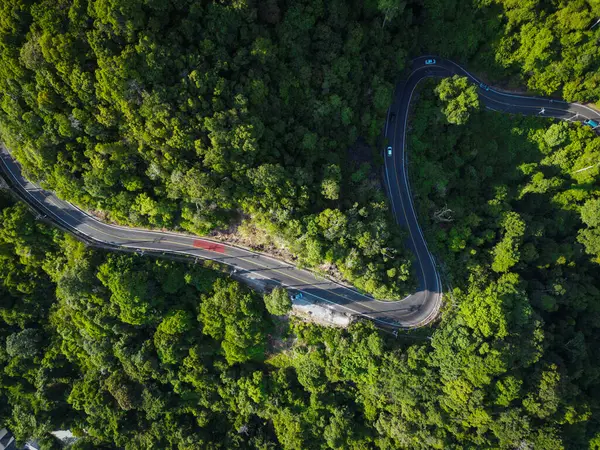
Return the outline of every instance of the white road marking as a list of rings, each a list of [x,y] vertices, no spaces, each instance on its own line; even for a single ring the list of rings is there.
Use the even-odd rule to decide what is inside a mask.
[[[442,299],[441,279],[432,254],[429,250],[418,221],[412,200],[412,194],[408,180],[408,173],[406,165],[406,134],[408,115],[408,111],[406,111],[403,132],[403,159],[402,164],[405,188],[408,195],[410,209],[416,224],[417,229],[430,259],[435,275],[437,288],[439,292],[437,304],[426,318],[418,322],[414,327],[428,322],[432,314],[437,314]],[[125,230],[129,233],[135,230],[148,235],[157,235],[161,236],[168,235],[175,236],[179,239],[192,240],[200,238],[171,232],[159,232],[131,227],[107,224],[86,213],[76,206],[60,200],[65,206],[55,202],[52,197],[46,197],[49,202],[69,216],[77,220],[67,209],[73,207],[85,216],[90,222],[95,223],[104,228]],[[5,166],[19,186],[45,210],[49,212],[67,228],[73,228],[90,238],[101,243],[109,243],[129,248],[135,244],[116,244],[110,241],[104,241],[87,234],[77,227],[70,224],[60,216],[54,214],[44,202],[40,200],[30,192],[34,190],[42,191],[41,187],[27,181],[25,186],[3,160]],[[294,268],[296,267],[284,261],[280,261],[245,248],[225,243],[205,237],[200,237],[205,240],[217,243],[231,249],[236,249],[243,252],[273,261],[277,264]],[[296,288],[295,289],[328,303],[333,304],[387,325],[398,326],[397,324],[378,319],[357,311],[344,305],[332,301]],[[138,241],[145,241],[146,239],[129,238],[113,235],[97,228],[84,221],[78,223],[83,227],[94,229],[102,234],[120,239],[126,239]],[[495,94],[508,97],[548,101],[547,99],[531,96],[512,94],[490,89]],[[252,260],[247,259],[250,263],[273,271],[292,278],[303,283],[307,281],[296,278],[292,275],[281,272],[276,268],[261,265]],[[539,108],[539,106],[510,104],[479,94],[493,102],[519,108]],[[368,299],[377,301],[353,289],[331,280],[327,281],[341,288]],[[145,248],[149,250],[191,255],[190,252],[169,249],[164,250],[136,245],[137,248]],[[476,83],[481,83],[478,79],[456,63],[446,60],[457,67]],[[425,290],[427,290],[427,281],[420,255],[415,251],[422,273]],[[596,116],[598,112],[584,105],[576,103],[570,103],[573,105],[588,110]],[[421,80],[428,76],[420,78],[411,91],[408,99],[407,108],[409,108],[414,90]],[[387,136],[389,125],[390,109],[388,109],[384,134]],[[546,115],[548,117],[560,118],[569,122],[581,115],[577,113],[567,120],[562,117]],[[225,264],[234,265],[219,259],[197,255],[196,258],[213,259]],[[391,187],[386,158],[385,163],[386,178],[391,191]],[[401,195],[400,197],[401,203],[405,218],[408,225],[408,218]],[[417,67],[408,78],[418,71],[431,68],[430,66]],[[592,168],[600,164],[600,163],[572,172],[578,173]],[[392,193],[391,192],[392,211],[396,217],[396,211]],[[417,247],[410,227],[408,229],[416,251]],[[184,243],[164,240],[164,242],[179,245],[189,245]],[[340,295],[326,289],[325,290],[337,296],[347,298],[344,294]],[[538,114],[545,114],[547,108],[543,107]],[[556,108],[548,108],[563,113],[567,111]],[[264,279],[271,279],[259,273],[253,272]],[[486,108],[493,111],[502,112],[491,107],[486,105]],[[371,308],[361,302],[356,302],[364,307]],[[391,305],[399,302],[384,302]],[[397,132],[397,124],[395,124],[395,137]],[[293,287],[281,282],[286,287]],[[569,104],[561,100],[557,102]],[[393,164],[396,171],[395,158]],[[34,186],[33,190],[28,185]],[[145,251],[141,250],[142,256]]]

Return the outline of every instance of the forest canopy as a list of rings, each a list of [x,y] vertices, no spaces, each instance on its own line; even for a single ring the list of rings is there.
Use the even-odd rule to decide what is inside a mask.
[[[591,28],[600,15],[597,2],[578,1],[408,1],[282,0],[225,2],[122,0],[50,0],[5,0],[0,11],[0,135],[31,176],[67,199],[90,209],[103,211],[111,220],[129,225],[187,230],[199,234],[234,228],[242,223],[264,237],[263,241],[291,253],[298,262],[347,280],[379,298],[399,298],[415,287],[411,255],[404,250],[403,235],[393,222],[379,177],[379,137],[396,82],[406,67],[409,54],[432,52],[470,62],[491,78],[514,85],[525,83],[539,94],[561,93],[567,100],[596,101],[600,98],[598,27]]]
[[[68,428],[81,439],[71,448],[266,449],[600,449],[600,291],[598,268],[600,261],[600,139],[581,125],[487,112],[465,79],[455,78],[423,85],[409,120],[409,172],[420,223],[441,267],[445,304],[440,321],[433,327],[394,336],[360,320],[347,329],[324,328],[288,318],[289,297],[280,289],[262,297],[213,268],[139,256],[94,251],[30,215],[25,205],[0,197],[0,426],[8,426],[21,442],[33,436],[49,449],[62,447],[48,432]],[[326,270],[381,298],[399,297],[415,288],[413,269],[401,229],[393,222],[380,179],[382,129],[395,86],[414,55],[432,54],[455,59],[496,85],[584,102],[600,100],[599,2],[583,0],[392,0],[208,1],[186,0],[5,0],[0,3],[0,136],[32,178],[69,200],[122,224],[206,233],[238,227],[292,253],[299,264]]]
[[[597,42],[600,35],[600,3],[594,0],[479,0],[474,2],[455,0],[424,0],[425,12],[417,34],[422,50],[441,54],[461,62],[468,62],[473,69],[485,74],[489,80],[509,87],[521,89],[525,85],[533,92],[546,95],[556,95],[567,101],[590,102],[597,103],[600,99],[600,47]]]
[[[594,217],[596,192],[578,187],[592,186],[598,178],[598,166],[578,172],[599,156],[598,139],[582,126],[475,111],[464,126],[448,123],[433,86],[424,86],[414,114],[410,148],[418,162],[411,173],[427,237],[445,263],[444,276],[453,288],[444,295],[450,299],[439,326],[396,338],[360,321],[345,330],[315,326],[268,315],[287,311],[279,291],[261,298],[221,274],[201,267],[142,257],[91,251],[71,238],[33,219],[24,205],[4,201],[0,221],[2,304],[0,308],[0,418],[22,440],[35,435],[49,448],[61,448],[48,432],[68,428],[81,438],[74,448],[261,448],[307,449],[318,448],[543,448],[548,450],[591,448],[600,444],[597,347],[600,317],[596,254],[580,242],[580,232],[598,226]]]
[[[470,410],[474,421],[477,416],[496,430],[509,423],[541,439],[533,448],[595,448],[598,444],[598,342],[600,338],[600,292],[597,206],[600,195],[600,138],[589,128],[579,124],[486,111],[472,112],[466,124],[458,126],[448,121],[444,113],[446,102],[439,95],[443,82],[422,85],[420,100],[414,112],[409,147],[413,163],[410,172],[415,188],[415,200],[428,242],[443,262],[443,275],[451,289],[446,295],[454,306],[445,314],[443,328],[434,334],[434,347],[452,344],[452,351],[462,355],[461,364],[448,363],[439,374],[455,390],[454,411]],[[496,417],[488,409],[493,404],[510,408]],[[498,435],[500,448],[515,448],[507,441]],[[495,393],[488,397],[485,393],[493,384]],[[543,429],[528,428],[537,422]]]
[[[410,16],[397,7],[381,11],[377,2],[313,1],[287,2],[226,2],[114,0],[96,1],[47,0],[31,2],[8,0],[0,9],[0,134],[29,175],[70,201],[109,214],[109,218],[122,224],[187,230],[201,235],[245,221],[298,258],[299,263],[328,271],[381,298],[399,298],[415,287],[409,254],[403,250],[402,233],[393,223],[373,159],[375,142],[383,125],[395,77],[404,68]]]

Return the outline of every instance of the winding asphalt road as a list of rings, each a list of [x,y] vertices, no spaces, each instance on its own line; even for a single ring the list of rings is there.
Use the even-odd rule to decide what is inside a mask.
[[[385,132],[394,149],[392,157],[385,156],[386,183],[394,214],[398,223],[408,228],[410,237],[407,243],[415,256],[419,288],[414,294],[394,302],[381,302],[348,287],[318,276],[313,273],[269,256],[209,239],[178,233],[146,230],[113,225],[102,222],[25,178],[19,165],[4,147],[0,148],[0,167],[7,176],[13,188],[37,210],[62,227],[103,246],[134,249],[140,252],[157,252],[183,255],[216,261],[231,265],[239,277],[263,281],[273,285],[281,285],[297,292],[302,292],[308,301],[323,304],[338,311],[368,318],[381,325],[402,328],[412,328],[426,325],[436,318],[442,301],[442,287],[439,275],[418,223],[412,200],[405,161],[406,131],[410,101],[418,82],[427,77],[441,77],[459,74],[467,76],[479,86],[479,80],[451,61],[433,57],[421,57],[413,60],[413,70],[407,79],[397,86],[395,98],[388,114]],[[511,113],[538,114],[543,107],[546,116],[570,120],[581,120],[600,117],[599,113],[586,106],[547,99],[521,96],[479,88],[480,98],[488,108]],[[427,58],[436,58],[436,65],[425,65]]]
[[[409,110],[412,97],[419,82],[428,77],[448,77],[456,74],[468,77],[470,81],[478,86],[479,99],[487,109],[514,114],[535,115],[572,121],[583,121],[589,119],[593,119],[600,123],[600,113],[588,106],[551,99],[517,95],[500,91],[481,84],[480,80],[452,61],[433,56],[423,56],[412,60],[412,70],[408,78],[397,86],[394,101],[388,113],[385,134],[393,150],[391,156],[384,154],[386,183],[394,214],[397,222],[408,229],[410,235],[407,244],[415,256],[419,287],[417,291],[402,302],[417,305],[423,317],[433,318],[441,303],[442,289],[441,283],[434,259],[428,249],[416,215],[409,181],[406,160],[406,136]],[[426,64],[426,60],[434,60],[435,64]]]

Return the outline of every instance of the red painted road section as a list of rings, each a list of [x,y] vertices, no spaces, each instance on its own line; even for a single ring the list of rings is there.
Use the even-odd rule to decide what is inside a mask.
[[[194,240],[193,243],[193,247],[200,248],[210,251],[218,253],[225,253],[225,247],[224,245],[212,242],[200,240]]]

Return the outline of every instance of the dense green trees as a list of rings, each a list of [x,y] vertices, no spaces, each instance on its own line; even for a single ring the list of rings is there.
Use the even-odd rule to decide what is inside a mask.
[[[198,266],[95,252],[35,221],[22,205],[4,207],[0,231],[3,265],[11,271],[1,281],[14,300],[3,311],[0,332],[1,389],[0,418],[21,438],[44,435],[52,429],[67,428],[85,436],[80,445],[149,448],[153,446],[203,448],[500,448],[588,448],[598,436],[597,351],[600,291],[593,248],[578,244],[584,231],[595,230],[599,145],[589,129],[576,125],[473,111],[466,125],[449,124],[440,111],[446,106],[426,85],[414,114],[409,146],[413,187],[428,240],[444,263],[448,305],[439,327],[394,340],[361,321],[346,330],[322,328],[294,321],[272,324],[259,298],[234,282]],[[329,208],[316,218],[325,239],[338,239],[349,223],[340,212]],[[285,292],[278,290],[263,299],[270,311],[278,314],[290,306]],[[37,274],[32,283],[19,284],[22,271]]]
[[[415,8],[419,25],[419,37],[423,52],[435,52],[462,62],[469,62],[493,82],[507,84],[514,89],[526,84],[532,91],[543,94],[558,94],[568,101],[597,102],[600,98],[600,49],[597,44],[600,33],[600,25],[596,23],[600,16],[600,6],[596,0],[520,0],[504,0],[469,2],[425,0],[422,8]]]
[[[446,306],[438,327],[395,340],[360,321],[346,330],[328,329],[269,317],[289,310],[289,297],[279,289],[263,299],[223,275],[203,267],[93,251],[32,218],[23,205],[0,200],[0,418],[21,440],[34,435],[51,448],[50,430],[67,428],[84,437],[74,448],[382,448],[513,448],[568,449],[595,448],[600,441],[598,355],[600,232],[599,207],[600,140],[578,125],[481,112],[473,87],[459,77],[425,88],[412,119],[409,147],[413,188],[428,241],[443,265]],[[63,196],[125,224],[183,229],[202,234],[234,224],[265,246],[283,247],[301,263],[337,275],[382,298],[400,296],[413,287],[410,262],[378,181],[379,160],[372,155],[396,81],[410,53],[435,53],[465,61],[492,80],[578,101],[599,100],[598,4],[587,0],[405,1],[255,1],[5,0],[0,5],[0,135],[30,174]]]
[[[275,287],[271,293],[265,295],[264,297],[266,309],[272,314],[277,315],[283,315],[287,313],[291,309],[292,303],[289,295],[286,290],[280,287]]]
[[[227,433],[227,418],[219,415],[226,409],[225,404],[238,396],[225,385],[219,387],[219,373],[227,374],[231,366],[247,361],[260,362],[264,360],[266,332],[270,325],[260,297],[245,290],[238,284],[198,265],[186,265],[131,256],[106,254],[88,251],[82,244],[33,221],[23,204],[3,208],[0,223],[2,267],[8,274],[2,277],[3,300],[0,332],[2,372],[0,376],[1,420],[21,439],[59,429],[86,430],[85,434],[96,443],[148,449],[153,441],[179,445],[187,442],[206,447],[212,442],[221,443]],[[231,381],[252,392],[262,381],[249,365],[249,380],[239,375]],[[25,270],[37,275],[25,286],[18,277]],[[216,405],[220,390],[224,389],[221,403]]]
[[[370,167],[371,153],[354,146],[361,135],[373,145],[381,129],[398,71],[403,67],[410,40],[397,38],[408,35],[410,13],[403,13],[403,2],[285,1],[200,2],[193,0],[160,3],[140,0],[64,1],[59,8],[53,0],[26,2],[12,0],[2,5],[0,32],[0,134],[31,177],[39,179],[63,197],[90,208],[105,211],[111,219],[125,224],[184,229],[201,234],[245,220],[308,264],[342,277],[381,297],[400,297],[414,287],[410,257],[384,203],[382,187],[373,182],[378,172]],[[334,240],[324,237],[316,223],[320,214],[330,209],[345,217],[350,225]],[[353,244],[357,241],[372,241],[375,251]],[[385,248],[394,248],[394,258],[388,257]],[[352,178],[361,169],[362,179]],[[320,267],[326,254],[328,266]]]
[[[568,100],[598,101],[598,26],[591,28],[600,13],[594,1],[525,2],[389,1],[349,2],[319,0],[221,3],[190,0],[168,3],[125,0],[105,2],[65,1],[59,9],[51,0],[28,2],[9,0],[3,5],[0,32],[0,134],[30,175],[68,199],[90,208],[105,211],[111,219],[126,224],[184,229],[203,234],[245,221],[272,243],[284,247],[302,262],[345,279],[380,298],[399,297],[415,287],[410,260],[383,200],[370,150],[361,149],[360,135],[373,147],[392,97],[393,87],[410,51],[436,52],[469,62],[494,79],[511,78],[511,84],[526,83],[533,90],[547,94],[561,91]],[[464,123],[477,104],[473,88],[458,79],[440,85],[440,94],[448,103],[445,112],[450,123]],[[331,240],[318,231],[318,216],[328,210],[338,211],[349,223],[342,239]],[[591,249],[597,241],[597,231],[587,229],[580,238]],[[377,231],[368,228],[376,221]]]
[[[467,77],[463,77],[455,75],[451,78],[444,78],[438,85],[435,90],[441,100],[445,102],[444,113],[448,122],[457,125],[465,124],[468,120],[471,111],[479,109],[479,101],[477,91],[477,87],[472,84]]]
[[[364,421],[361,404],[353,399],[357,392],[356,382],[367,388],[372,383],[384,351],[384,343],[374,327],[358,324],[348,332],[296,324],[289,330],[275,332],[258,295],[242,288],[239,284],[200,266],[90,251],[80,243],[34,221],[22,204],[7,206],[5,201],[0,222],[3,267],[17,272],[30,266],[39,272],[28,288],[19,290],[19,280],[13,276],[2,277],[2,289],[14,290],[14,302],[4,309],[0,326],[0,419],[22,440],[34,435],[50,446],[50,430],[69,429],[83,438],[72,448],[149,448],[159,445],[168,448],[315,448],[324,445],[332,448],[361,447],[375,441],[374,429]],[[279,288],[264,301],[280,313],[289,310],[289,297]],[[298,345],[285,344],[288,332],[299,337]],[[36,242],[35,254],[23,252],[27,242]],[[11,320],[16,316],[24,318],[20,322]]]
[[[595,162],[600,155],[600,142],[592,131],[578,124],[553,123],[545,119],[475,111],[464,126],[448,125],[438,112],[447,106],[425,85],[415,113],[410,148],[412,162],[411,173],[421,223],[425,225],[428,241],[444,263],[445,278],[454,289],[446,295],[456,307],[447,312],[442,328],[433,335],[433,357],[439,365],[443,393],[442,409],[484,434],[468,438],[473,445],[509,448],[525,444],[543,448],[587,448],[589,440],[597,434],[598,422],[596,343],[600,337],[598,323],[600,292],[598,281],[598,247],[594,247],[599,169]]]
[[[586,226],[586,228],[580,229],[578,237],[578,241],[582,243],[588,253],[595,257],[596,262],[600,264],[600,197],[588,199],[581,207],[580,212],[582,221]]]

